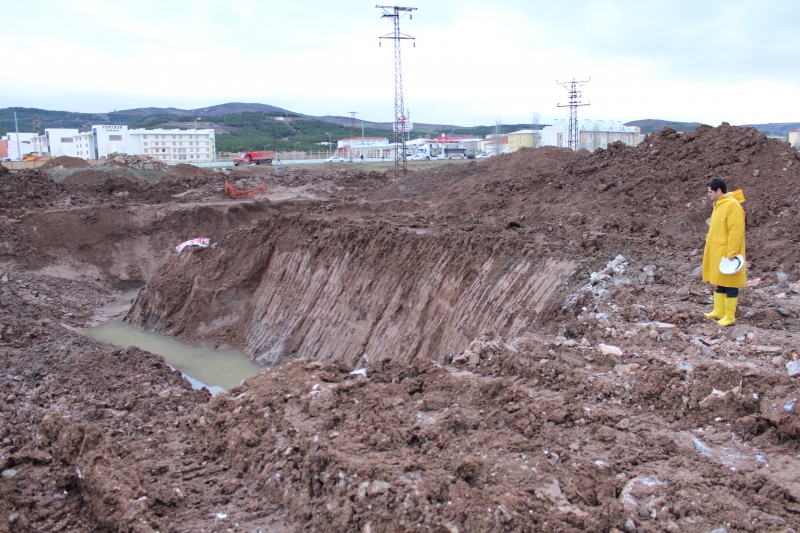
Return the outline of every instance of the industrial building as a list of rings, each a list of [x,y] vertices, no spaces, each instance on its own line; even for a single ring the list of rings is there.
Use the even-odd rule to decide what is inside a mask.
[[[800,129],[790,130],[788,137],[788,140],[791,146],[796,149],[800,150]]]

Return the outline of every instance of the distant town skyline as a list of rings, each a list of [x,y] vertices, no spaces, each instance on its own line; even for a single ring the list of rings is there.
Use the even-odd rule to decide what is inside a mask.
[[[498,5],[466,0],[455,5],[427,0],[408,4],[418,7],[411,20],[403,18],[401,30],[416,37],[416,47],[404,42],[403,55],[405,101],[414,121],[447,124],[529,123],[535,110],[546,123],[564,117],[567,91],[555,82],[592,78],[583,89],[583,101],[592,104],[580,110],[579,118],[626,121],[649,118],[717,124],[724,121],[734,124],[800,121],[800,47],[796,42],[796,25],[800,17],[800,3],[793,1],[678,1],[654,4],[629,1],[563,2],[554,5],[541,1],[508,1]],[[36,23],[32,28],[30,9],[18,1],[2,0],[6,75],[0,89],[0,107],[26,107],[94,113],[143,107],[197,108],[229,102],[259,102],[311,115],[345,115],[355,109],[365,121],[392,121],[393,63],[391,41],[378,46],[378,38],[393,29],[371,2],[337,1],[335,10],[302,3],[287,9],[284,2],[237,0],[223,4],[209,1],[177,1],[166,4],[143,0],[136,5],[44,0],[37,4]]]

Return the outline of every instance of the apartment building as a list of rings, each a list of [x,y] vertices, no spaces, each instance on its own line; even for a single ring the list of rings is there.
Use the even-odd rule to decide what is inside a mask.
[[[128,148],[130,153],[149,156],[167,163],[172,162],[208,162],[214,160],[215,148],[215,133],[213,129],[184,130],[164,129],[155,129],[151,130],[137,129],[128,131]]]
[[[537,148],[541,146],[541,132],[538,130],[527,129],[523,130],[519,130],[508,134],[508,153],[515,152],[521,148],[526,147],[535,147]]]
[[[605,149],[614,142],[622,142],[628,146],[635,147],[644,139],[638,126],[624,126],[620,121],[611,121],[607,123],[601,120],[597,121],[585,120],[579,125],[578,138],[578,148],[593,151],[599,148]],[[542,146],[568,147],[568,125],[565,119],[555,120],[553,125],[544,127],[542,131]]]

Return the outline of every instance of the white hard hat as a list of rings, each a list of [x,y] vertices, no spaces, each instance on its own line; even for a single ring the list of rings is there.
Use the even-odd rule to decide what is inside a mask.
[[[745,263],[744,257],[740,254],[731,259],[723,257],[719,265],[719,269],[722,274],[730,275],[738,273],[741,270]]]

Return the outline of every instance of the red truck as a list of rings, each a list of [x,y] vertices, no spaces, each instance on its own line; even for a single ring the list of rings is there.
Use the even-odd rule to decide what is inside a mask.
[[[233,159],[236,166],[253,163],[258,165],[263,164],[272,164],[272,160],[276,158],[276,152],[272,151],[256,151],[254,152],[247,152],[241,157]]]

